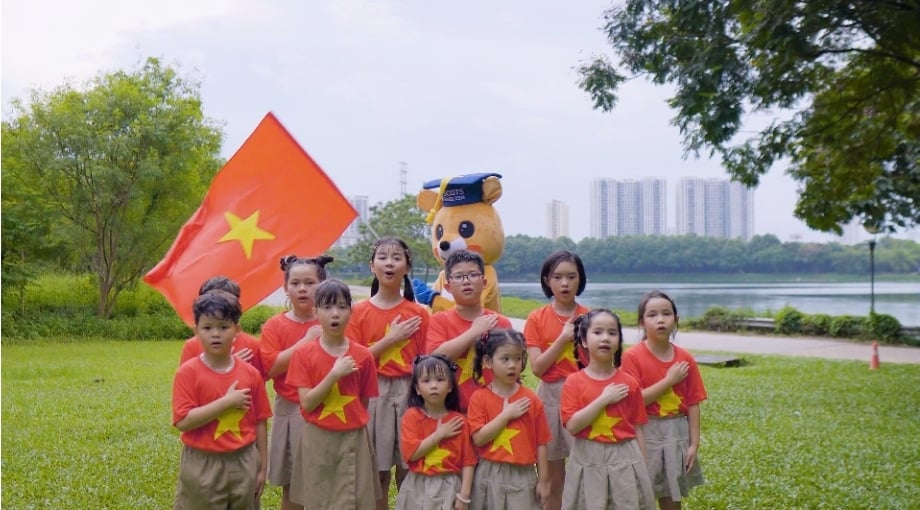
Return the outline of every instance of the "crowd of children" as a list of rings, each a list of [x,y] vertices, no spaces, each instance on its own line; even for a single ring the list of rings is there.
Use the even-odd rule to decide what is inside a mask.
[[[413,300],[411,249],[399,238],[382,238],[375,244],[369,263],[373,279],[370,298],[353,305],[349,287],[325,273],[331,257],[282,258],[283,286],[290,306],[264,323],[260,341],[240,331],[239,285],[222,276],[205,281],[194,304],[195,336],[186,342],[173,384],[173,420],[183,444],[174,508],[257,509],[265,483],[282,487],[281,509],[387,509],[391,482],[397,495],[396,509],[451,510],[677,508],[691,488],[704,482],[697,455],[700,444],[700,404],[707,396],[693,356],[672,342],[679,322],[673,299],[656,290],[646,295],[637,307],[642,341],[626,350],[618,314],[603,308],[589,309],[575,300],[585,289],[587,278],[582,260],[572,251],[554,251],[543,263],[539,281],[549,303],[529,314],[522,332],[514,330],[509,319],[480,305],[485,283],[483,259],[475,252],[459,251],[445,261],[446,286],[457,306],[434,314]],[[539,384],[534,392],[521,380],[528,363]],[[276,396],[273,408],[268,400],[264,381],[271,379]]]

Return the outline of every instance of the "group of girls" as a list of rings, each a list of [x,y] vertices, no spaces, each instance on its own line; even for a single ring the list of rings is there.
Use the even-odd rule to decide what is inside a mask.
[[[662,292],[648,293],[638,307],[642,342],[624,352],[621,319],[609,309],[588,309],[576,301],[587,281],[581,258],[568,250],[550,254],[541,268],[541,285],[550,302],[530,314],[521,333],[509,328],[493,328],[475,343],[474,377],[490,369],[492,381],[473,392],[465,414],[461,412],[456,363],[445,356],[426,352],[429,311],[414,302],[410,282],[411,252],[399,238],[384,238],[376,243],[369,265],[374,276],[370,299],[353,305],[347,285],[325,277],[329,257],[283,259],[284,287],[292,306],[263,325],[261,357],[277,395],[270,439],[268,482],[282,487],[282,508],[386,508],[392,469],[398,490],[397,509],[564,509],[655,508],[678,508],[691,487],[704,483],[696,456],[700,437],[700,402],[707,397],[691,355],[671,342],[678,320],[675,303]],[[540,382],[535,393],[521,382],[527,359]]]

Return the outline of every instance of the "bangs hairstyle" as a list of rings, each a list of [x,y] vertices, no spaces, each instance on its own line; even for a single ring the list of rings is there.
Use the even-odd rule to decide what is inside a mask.
[[[648,302],[653,299],[660,298],[667,300],[671,305],[673,312],[676,317],[679,316],[676,305],[673,299],[665,293],[656,289],[645,294],[640,301],[638,308],[638,322],[641,324]]]
[[[346,303],[350,308],[352,304],[352,298],[350,288],[343,282],[337,279],[329,279],[320,283],[314,290],[314,302],[317,307],[333,305],[341,301]]]
[[[527,367],[528,358],[527,353],[526,340],[522,333],[514,329],[506,328],[495,328],[482,335],[475,345],[475,357],[473,367],[473,374],[478,383],[483,374],[483,359],[487,356],[492,357],[498,348],[509,343],[522,349],[522,370]]]
[[[476,264],[481,273],[485,273],[485,265],[482,256],[475,252],[464,250],[459,250],[449,256],[445,262],[445,276],[449,278],[451,275],[451,271],[456,264],[467,262],[472,262]]]
[[[237,325],[242,314],[241,306],[238,299],[232,294],[228,292],[219,290],[213,290],[201,295],[193,302],[193,313],[196,326],[202,317],[211,317],[220,320],[229,320]]]
[[[547,257],[542,265],[540,283],[544,294],[548,299],[553,297],[552,291],[547,281],[552,273],[561,262],[570,262],[576,265],[579,280],[579,284],[576,292],[576,296],[580,296],[584,290],[586,285],[586,274],[583,262],[579,256],[573,252],[568,250],[558,250]]]
[[[574,336],[573,349],[579,368],[584,368],[581,355],[585,354],[588,360],[590,355],[585,344],[588,331],[594,318],[602,314],[606,314],[612,316],[616,322],[619,341],[617,349],[614,353],[614,367],[620,367],[623,350],[623,337],[622,322],[619,316],[611,310],[603,308],[596,308],[576,318],[574,322]]]
[[[433,355],[418,355],[413,362],[413,371],[407,403],[408,407],[424,407],[424,400],[416,389],[419,381],[424,375],[444,377],[449,381],[449,389],[445,399],[445,407],[449,410],[460,412],[459,390],[456,379],[457,364],[451,361],[445,355],[435,354]]]
[[[407,244],[401,239],[394,237],[385,237],[379,239],[375,244],[372,253],[370,263],[373,264],[379,249],[386,247],[401,249],[405,257],[407,269],[409,270],[403,279],[404,291],[403,295],[406,300],[415,302],[415,298],[411,280],[408,273],[411,272],[412,266],[411,250]],[[371,286],[370,295],[373,296],[379,291],[379,280],[375,274]]]
[[[284,274],[284,283],[287,284],[290,278],[290,274],[291,268],[297,265],[312,265],[316,266],[317,277],[319,281],[323,281],[327,279],[326,265],[334,261],[333,257],[327,255],[323,255],[313,258],[305,258],[294,255],[288,255],[280,259],[280,267]]]

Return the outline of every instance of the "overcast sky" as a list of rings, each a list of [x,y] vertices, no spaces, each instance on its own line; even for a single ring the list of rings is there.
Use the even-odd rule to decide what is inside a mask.
[[[592,55],[611,52],[599,28],[609,0],[464,2],[330,0],[326,1],[162,0],[156,2],[125,0],[4,0],[1,8],[3,118],[7,118],[10,98],[25,97],[30,88],[49,90],[69,79],[78,84],[103,71],[132,67],[150,55],[177,66],[184,75],[200,81],[206,115],[222,123],[226,134],[223,155],[231,156],[269,110],[275,114],[346,195],[368,195],[371,205],[400,197],[400,161],[408,165],[407,191],[415,195],[424,181],[458,174],[489,171],[503,174],[504,195],[497,204],[507,234],[546,235],[544,204],[556,198],[569,204],[571,235],[576,241],[590,234],[588,187],[594,178],[635,179],[654,176],[668,179],[668,224],[674,227],[677,183],[681,177],[728,178],[716,160],[683,159],[678,130],[669,123],[673,115],[664,102],[671,91],[637,79],[623,88],[617,110],[609,115],[592,110],[588,96],[577,88],[575,66]],[[774,233],[781,239],[828,240],[793,217],[797,185],[776,167],[755,191],[755,233]]]

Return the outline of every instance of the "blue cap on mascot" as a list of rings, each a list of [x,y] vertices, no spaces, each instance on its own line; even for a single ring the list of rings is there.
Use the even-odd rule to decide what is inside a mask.
[[[444,179],[432,180],[424,183],[423,188],[426,189],[439,188],[440,204],[441,207],[451,207],[477,203],[482,201],[483,188],[482,182],[489,177],[496,177],[501,178],[502,176],[497,173],[477,173],[453,177],[448,179]]]

